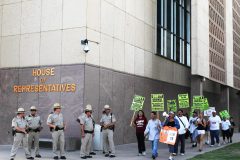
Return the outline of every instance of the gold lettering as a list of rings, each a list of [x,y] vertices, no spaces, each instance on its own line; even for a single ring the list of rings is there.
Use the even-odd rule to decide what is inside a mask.
[[[77,91],[76,90],[76,84],[71,84],[72,93],[73,92]]]
[[[55,68],[51,68],[51,70],[50,75],[52,76],[56,75],[54,73]]]
[[[55,73],[55,68],[42,68],[40,69],[33,69],[32,72],[32,76],[54,76],[55,75],[54,71]]]
[[[13,87],[13,90],[15,93],[18,92],[17,88],[18,88],[15,84]]]
[[[15,93],[30,92],[28,93],[33,92],[31,93],[36,92],[75,92],[76,90],[76,84],[41,84],[39,85],[14,85],[13,88],[13,92]]]
[[[37,74],[36,69],[33,69],[32,72],[32,76],[37,76]]]

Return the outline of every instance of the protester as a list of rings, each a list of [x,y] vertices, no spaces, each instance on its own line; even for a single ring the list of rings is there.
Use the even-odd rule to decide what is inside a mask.
[[[151,118],[148,122],[148,123],[144,132],[144,136],[148,135],[149,139],[150,142],[151,140],[152,146],[152,159],[156,159],[154,158],[158,157],[158,148],[159,136],[161,124],[161,122],[158,118],[157,120],[157,113],[155,112],[151,112]]]
[[[229,140],[230,134],[230,130],[231,124],[229,120],[227,119],[225,118],[227,117],[223,117],[222,124],[221,122],[222,132],[223,140],[223,144],[229,143],[230,141]],[[227,138],[227,142],[226,143],[225,138]]]
[[[145,142],[144,132],[146,128],[147,122],[147,120],[143,111],[141,110],[139,110],[137,116],[134,121],[134,125],[136,129],[136,134],[138,145],[138,150],[139,156],[143,155],[144,156],[146,155]]]
[[[181,142],[181,146],[180,153],[182,156],[185,154],[185,137],[186,131],[187,131],[189,127],[189,123],[187,117],[183,116],[183,110],[179,109],[181,110],[178,110],[178,116],[176,116],[179,122],[180,126],[179,130],[178,128],[178,133],[177,140],[175,144],[174,151],[173,155],[177,155],[178,153],[178,148],[179,142]]]
[[[209,142],[210,136],[210,127],[208,123],[207,122],[205,129],[205,136],[206,140],[205,138],[205,144],[208,145],[210,144],[210,140]]]
[[[169,113],[169,117],[166,117],[166,119],[164,123],[164,126],[174,127],[178,129],[180,128],[180,125],[178,120],[175,116],[173,111],[170,111]],[[169,154],[170,152],[169,160],[173,160],[173,158],[174,154],[173,156],[174,150],[174,145],[170,145],[170,144],[168,145],[169,149]]]
[[[230,143],[232,143],[232,138],[234,133],[234,129],[236,125],[235,124],[233,117],[230,117],[231,128],[230,129]]]
[[[209,123],[210,129],[211,145],[209,146],[213,147],[215,144],[215,138],[216,140],[216,144],[217,142],[218,146],[220,146],[219,133],[219,132],[221,121],[220,117],[217,114],[216,116],[216,111],[214,111],[213,110],[212,115],[213,116],[209,117],[208,125]]]
[[[197,145],[196,141],[193,140],[193,136],[192,136],[195,129],[197,128],[196,123],[197,118],[198,118],[196,110],[195,112],[194,110],[193,115],[194,116],[190,117],[189,122],[190,126],[189,127],[190,135],[191,139],[192,147],[196,147]]]
[[[198,139],[197,137],[199,146],[199,152],[203,151],[202,150],[202,149],[204,138],[205,133],[206,121],[203,117],[203,113],[199,113],[199,115],[197,121]]]

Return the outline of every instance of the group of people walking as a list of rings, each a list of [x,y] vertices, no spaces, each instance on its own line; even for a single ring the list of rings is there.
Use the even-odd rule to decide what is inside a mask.
[[[221,146],[219,137],[220,131],[222,129],[223,143],[232,143],[232,138],[234,130],[235,124],[232,117],[228,121],[227,117],[223,117],[223,121],[213,110],[212,116],[205,120],[203,113],[194,111],[189,119],[185,116],[183,110],[180,109],[176,114],[172,111],[165,115],[165,119],[162,123],[158,117],[157,112],[151,112],[151,118],[148,122],[143,110],[139,110],[136,117],[133,122],[133,125],[136,129],[136,136],[138,144],[138,156],[145,156],[146,153],[145,139],[147,136],[152,145],[152,159],[156,159],[158,156],[158,147],[161,128],[165,126],[176,128],[178,133],[175,144],[173,145],[168,144],[169,152],[169,160],[173,160],[174,156],[178,156],[178,148],[180,143],[180,156],[185,156],[185,145],[186,133],[190,132],[192,147],[199,147],[200,153],[203,149],[204,139],[208,139],[208,133],[210,132],[211,141],[210,145],[212,148],[215,144],[215,139],[218,146]],[[39,136],[42,129],[42,120],[37,113],[37,108],[33,105],[30,109],[30,114],[25,117],[25,111],[22,107],[18,109],[16,117],[13,117],[12,124],[14,140],[11,151],[10,160],[14,160],[18,149],[22,142],[25,153],[27,159],[34,159],[34,157],[41,158],[39,151]],[[47,124],[49,126],[52,136],[53,159],[66,159],[65,152],[65,141],[64,132],[66,129],[66,124],[61,112],[62,106],[58,103],[53,104],[53,112],[48,115]],[[83,113],[79,116],[77,120],[80,124],[81,138],[80,158],[82,159],[93,158],[91,157],[97,153],[92,152],[92,146],[94,134],[95,122],[92,112],[93,111],[92,107],[89,103],[85,108]],[[102,114],[100,122],[103,142],[103,152],[106,157],[115,158],[115,147],[113,138],[116,120],[115,114],[114,116],[109,105],[105,105]],[[60,156],[57,151],[58,143],[60,147]],[[32,144],[34,144],[34,152],[32,152]]]
[[[191,142],[193,143],[192,147],[198,147],[200,153],[203,149],[204,142],[205,136],[208,140],[208,132],[210,132],[211,141],[210,146],[211,147],[215,146],[215,140],[218,146],[221,146],[219,137],[220,133],[220,130],[222,130],[223,144],[232,143],[232,138],[234,131],[235,124],[232,117],[228,121],[227,117],[223,117],[223,121],[217,114],[216,116],[216,111],[213,111],[211,116],[207,119],[202,112],[197,113],[196,111],[192,112],[193,116],[188,119],[187,117],[183,115],[183,110],[179,109],[176,116],[172,110],[167,114],[165,119],[162,123],[157,117],[157,112],[151,112],[151,118],[148,122],[142,110],[138,111],[137,117],[134,121],[134,125],[136,128],[136,134],[138,145],[139,156],[146,156],[145,139],[146,135],[147,136],[152,145],[152,159],[156,159],[158,156],[158,151],[159,135],[162,127],[167,126],[176,128],[178,132],[176,139],[175,145],[168,145],[169,149],[169,160],[173,160],[174,156],[178,156],[178,148],[180,143],[180,155],[183,156],[185,155],[185,141],[187,133],[190,132]]]
[[[17,115],[13,118],[12,123],[12,127],[14,139],[10,155],[10,160],[14,160],[14,159],[21,144],[21,142],[25,152],[26,158],[27,159],[41,158],[42,157],[39,152],[39,136],[42,129],[42,120],[37,113],[37,109],[34,105],[30,109],[30,114],[25,117],[25,112],[24,108],[18,108]],[[48,115],[47,121],[47,125],[49,126],[52,136],[52,141],[53,159],[66,159],[65,152],[65,139],[64,132],[66,129],[66,124],[62,113],[61,112],[62,106],[58,103],[53,104],[53,112]],[[80,124],[81,132],[81,142],[80,157],[83,159],[92,158],[91,155],[95,155],[95,153],[91,151],[94,133],[95,121],[92,115],[92,106],[88,104],[85,109],[83,113],[79,116],[77,120]],[[109,105],[105,105],[100,123],[102,127],[101,129],[103,137],[103,145],[105,157],[109,157],[111,158],[115,157],[115,148],[114,144],[113,137],[114,128],[116,119],[113,113],[112,115],[111,109]],[[34,141],[34,153],[32,153],[32,145]],[[60,156],[57,151],[59,143]]]

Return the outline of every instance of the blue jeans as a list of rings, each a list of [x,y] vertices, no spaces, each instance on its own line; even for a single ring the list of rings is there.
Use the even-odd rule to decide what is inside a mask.
[[[216,143],[219,143],[219,130],[210,130],[211,144],[212,146],[213,144],[214,146],[215,142],[214,138],[216,138]]]
[[[152,141],[152,156],[157,157],[158,157],[158,145],[159,139],[154,139],[154,141]]]
[[[175,153],[174,150],[174,145],[168,145],[169,149],[169,153]]]

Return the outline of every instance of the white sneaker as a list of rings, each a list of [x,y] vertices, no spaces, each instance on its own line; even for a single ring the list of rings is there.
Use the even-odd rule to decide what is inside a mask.
[[[142,152],[142,156],[146,156],[146,152]]]
[[[220,145],[222,144],[218,143],[218,147],[222,146]]]
[[[142,156],[141,152],[140,154],[139,152],[138,156]]]
[[[174,156],[178,155],[176,153],[172,153],[173,157]]]
[[[168,160],[174,160],[172,156],[170,156]]]
[[[186,154],[182,153],[181,152],[181,156],[184,156]]]
[[[210,145],[210,147],[214,147],[214,145]]]

